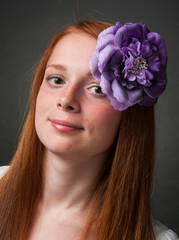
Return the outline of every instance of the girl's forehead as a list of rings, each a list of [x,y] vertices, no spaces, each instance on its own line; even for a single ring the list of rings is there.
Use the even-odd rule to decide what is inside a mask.
[[[73,63],[74,65],[78,63],[79,61],[82,65],[83,61],[85,61],[89,66],[89,61],[94,52],[96,48],[97,40],[93,37],[88,34],[84,33],[72,33],[65,36],[61,39],[58,42],[54,48],[54,49],[48,61],[47,65],[52,64],[68,64]]]
[[[55,52],[58,49],[60,49],[60,51],[66,51],[66,53],[73,53],[77,47],[78,49],[78,51],[83,52],[79,50],[81,49],[85,49],[85,52],[87,52],[91,50],[91,47],[93,51],[95,51],[97,42],[97,39],[96,39],[88,34],[86,33],[72,33],[68,34],[58,41],[54,49]]]

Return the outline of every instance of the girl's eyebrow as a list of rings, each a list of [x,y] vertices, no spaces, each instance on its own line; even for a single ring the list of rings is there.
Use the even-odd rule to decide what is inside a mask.
[[[64,71],[68,71],[67,70],[66,66],[65,66],[61,64],[49,64],[51,65],[47,65],[46,69],[51,67],[54,68],[59,69]],[[93,78],[91,71],[90,71],[88,72],[87,72],[86,76],[91,78],[92,76]]]
[[[68,69],[63,65],[59,64],[49,64],[51,65],[47,65],[46,69],[51,67],[54,68],[59,69],[65,71]]]
[[[91,72],[90,70],[89,73],[88,71],[86,75],[89,77],[93,77],[92,73]]]

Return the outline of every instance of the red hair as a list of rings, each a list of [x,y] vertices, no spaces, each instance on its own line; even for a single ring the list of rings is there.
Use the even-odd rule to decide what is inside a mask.
[[[87,239],[94,228],[96,232],[96,240],[139,240],[143,239],[148,240],[154,239],[154,237],[151,220],[150,202],[154,163],[154,145],[155,141],[154,132],[154,108],[135,105],[129,108],[123,112],[120,125],[120,130],[117,134],[117,139],[114,144],[111,156],[100,173],[91,192],[91,211],[87,219],[86,226],[82,235],[81,239]],[[99,33],[112,24],[98,21],[81,21],[72,26],[68,27],[55,36],[46,50],[44,55],[37,69],[31,92],[30,101],[30,109],[22,132],[17,150],[12,160],[10,168],[6,175],[0,181],[0,235],[2,239],[12,240],[26,240],[34,218],[36,207],[41,196],[43,188],[43,165],[42,161],[43,155],[43,146],[37,136],[35,129],[35,116],[36,100],[39,89],[43,79],[47,62],[55,46],[60,39],[68,34],[75,32],[79,33],[84,32],[96,38],[98,37]]]

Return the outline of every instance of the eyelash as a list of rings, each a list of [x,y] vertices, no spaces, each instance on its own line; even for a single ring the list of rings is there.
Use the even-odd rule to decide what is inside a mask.
[[[51,85],[53,85],[55,87],[59,85],[61,85],[66,82],[61,78],[63,77],[56,75],[52,75],[47,77],[47,81],[49,81]],[[92,92],[98,95],[103,95],[101,96],[105,95],[102,91],[101,87],[99,85],[95,85],[88,88],[89,89],[96,89],[93,91]],[[59,81],[60,79],[60,83],[57,83],[57,81]],[[98,91],[99,89],[99,92],[96,92],[96,90]],[[53,82],[56,81],[56,83]]]

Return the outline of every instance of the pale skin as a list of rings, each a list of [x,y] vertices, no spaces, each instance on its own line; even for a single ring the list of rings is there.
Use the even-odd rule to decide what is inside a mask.
[[[79,240],[83,229],[89,208],[88,200],[91,185],[97,176],[106,159],[109,157],[109,151],[118,131],[121,116],[121,112],[114,110],[106,97],[100,90],[99,82],[93,78],[90,72],[89,61],[96,47],[96,39],[84,33],[74,33],[66,36],[59,41],[48,61],[46,71],[44,77],[37,99],[35,124],[37,133],[45,148],[44,160],[44,175],[45,173],[43,194],[36,213],[36,217],[29,236],[28,240]],[[93,235],[90,239],[94,239]]]

